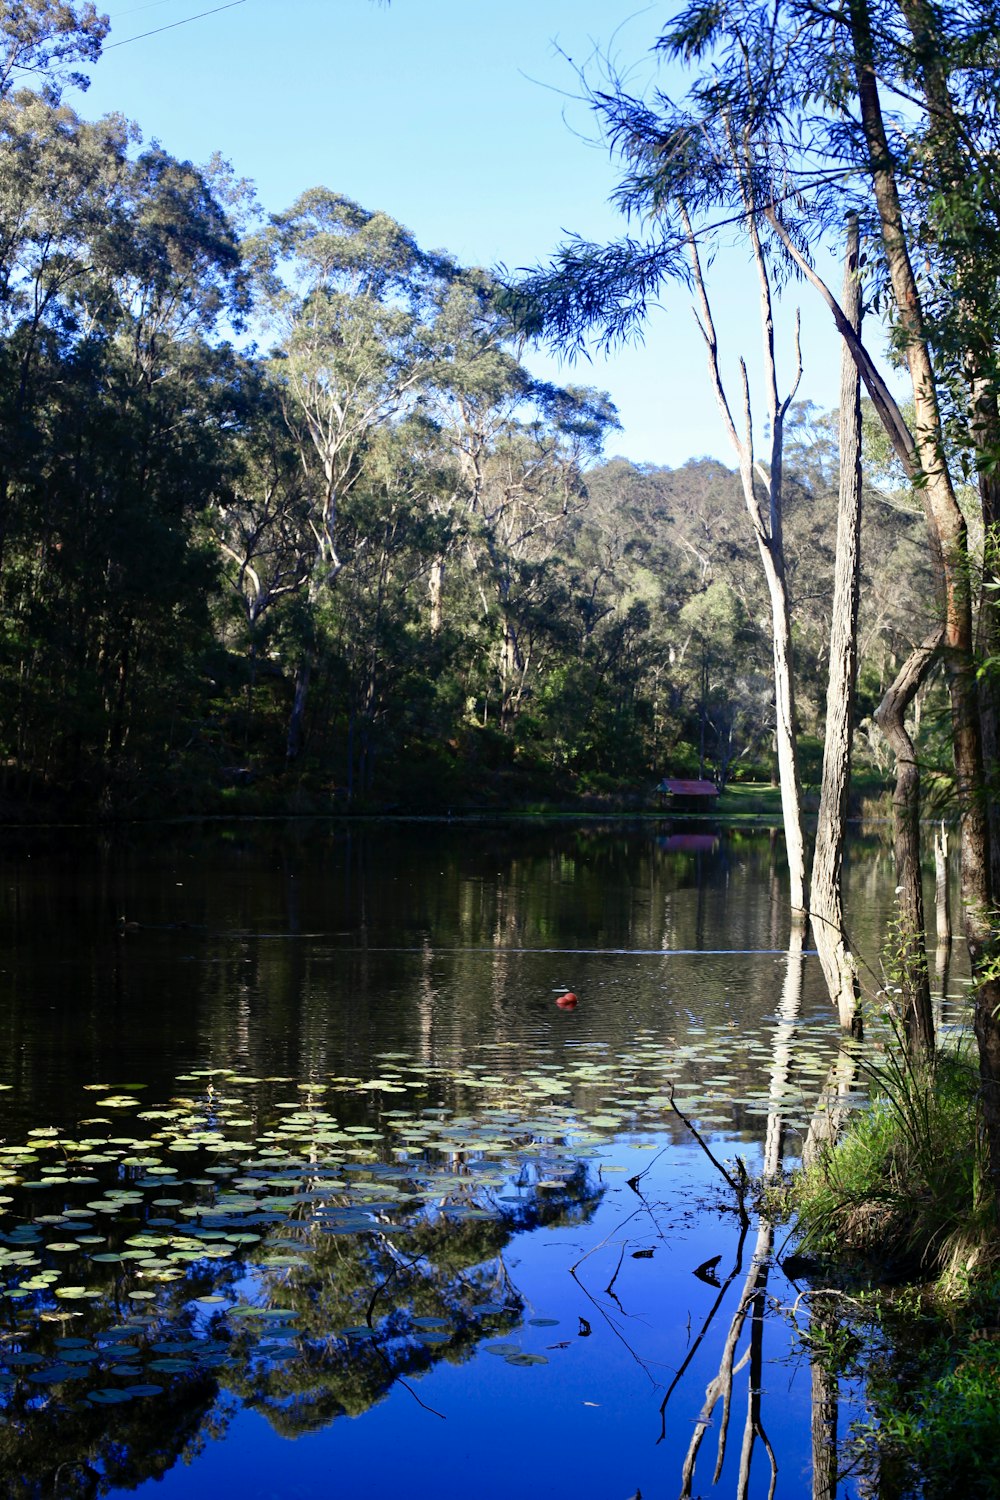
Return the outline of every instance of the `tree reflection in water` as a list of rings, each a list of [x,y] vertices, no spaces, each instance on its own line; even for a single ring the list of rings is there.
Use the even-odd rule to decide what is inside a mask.
[[[245,1243],[233,1259],[206,1260],[195,1248],[179,1266],[166,1262],[157,1294],[140,1289],[135,1275],[158,1259],[153,1242],[137,1250],[138,1262],[121,1259],[130,1240],[166,1241],[163,1200],[141,1200],[127,1219],[111,1220],[112,1283],[53,1305],[50,1279],[25,1292],[12,1280],[6,1301],[8,1325],[0,1336],[0,1464],[10,1500],[85,1499],[161,1476],[221,1434],[239,1406],[258,1412],[285,1438],[316,1430],[345,1414],[357,1417],[401,1383],[420,1401],[406,1379],[442,1361],[460,1365],[488,1338],[507,1335],[520,1324],[525,1306],[502,1254],[512,1236],[525,1230],[589,1220],[604,1193],[585,1160],[563,1155],[556,1145],[534,1142],[534,1156],[497,1162],[472,1151],[451,1155],[433,1200],[424,1195],[409,1210],[378,1181],[378,1162],[353,1170],[371,1183],[363,1211],[309,1169],[283,1207],[244,1217],[260,1231],[231,1236]],[[8,1273],[39,1275],[42,1241],[84,1222],[60,1214],[36,1214],[32,1237],[7,1220]],[[394,1175],[434,1182],[434,1164],[425,1160],[391,1168]],[[46,1247],[57,1254],[83,1254],[83,1244],[56,1240]],[[213,1223],[212,1202],[205,1203],[197,1223]],[[350,1216],[364,1213],[364,1228]]]
[[[445,1465],[451,1441],[480,1441],[503,1401],[533,1431],[532,1378],[554,1403],[535,1441],[609,1418],[638,1362],[660,1415],[647,1440],[638,1417],[622,1444],[671,1488],[691,1438],[679,1391],[729,1426],[748,1381],[743,1446],[729,1441],[726,1500],[756,1453],[754,1492],[768,1485],[766,1423],[781,1461],[801,1448],[802,1422],[781,1432],[760,1391],[766,1319],[773,1309],[773,1230],[759,1218],[741,1238],[704,1203],[704,1161],[686,1203],[676,1185],[698,1155],[668,1109],[670,1092],[708,1140],[753,1152],[765,1114],[767,1173],[782,1159],[786,1121],[806,1134],[816,1088],[836,1045],[807,982],[794,1069],[790,1062],[802,958],[788,953],[777,1033],[772,1026],[781,893],[760,882],[761,841],[741,834],[723,840],[719,861],[623,838],[620,852],[583,833],[537,850],[521,836],[507,864],[490,848],[453,865],[436,852],[401,879],[399,861],[383,861],[365,886],[361,930],[315,860],[287,877],[304,907],[285,935],[271,907],[220,906],[222,883],[205,883],[205,934],[195,942],[155,930],[114,941],[123,1023],[149,1011],[157,1025],[121,1060],[69,1029],[74,1072],[60,1093],[47,1089],[51,1020],[33,1034],[33,1065],[4,1120],[26,1147],[0,1146],[0,1337],[0,1458],[27,1500],[57,1491],[72,1497],[141,1484],[224,1432],[234,1410],[259,1415],[260,1451],[288,1464],[288,1450],[265,1439],[336,1428],[335,1446],[300,1444],[293,1465],[299,1474],[317,1451],[366,1456],[367,1435],[413,1416]],[[686,1307],[659,1268],[681,1237],[698,1237],[702,1283]],[[165,1107],[78,1092],[100,1077],[144,1077]],[[543,1311],[608,1337],[544,1344],[520,1293]],[[553,1241],[526,1235],[513,1258],[506,1254],[512,1234],[574,1221],[593,1226]],[[533,1378],[502,1369],[544,1347],[563,1351]],[[386,919],[404,888],[420,894],[401,937]],[[336,1416],[367,1411],[397,1387],[400,1401],[356,1430]],[[572,1019],[553,1010],[556,981],[582,993]],[[636,1217],[615,1227],[615,1169]],[[216,1461],[248,1455],[243,1428],[236,1425]],[[106,1049],[105,1009],[93,998],[87,1023]],[[641,1148],[666,1152],[657,1174],[636,1172]],[[192,1057],[238,1065],[180,1077]],[[50,1120],[64,1129],[27,1139],[24,1126]],[[70,1127],[86,1100],[103,1121]],[[688,1305],[706,1322],[684,1341]],[[106,974],[94,960],[93,996],[104,995]],[[46,971],[45,994],[69,987]],[[784,1092],[791,1071],[801,1090],[797,1102]],[[578,1264],[569,1293],[558,1278]],[[469,1361],[459,1384],[446,1369]],[[413,1378],[439,1367],[434,1386]],[[27,1004],[10,1012],[24,1029]]]
[[[709,1382],[681,1468],[680,1500],[690,1500],[702,1441],[714,1423],[717,1433],[713,1486],[720,1481],[727,1454],[737,1375],[746,1372],[746,1403],[734,1496],[739,1500],[749,1496],[753,1455],[758,1442],[765,1452],[770,1470],[767,1494],[774,1496],[778,1480],[778,1462],[763,1420],[764,1329],[768,1313],[768,1282],[774,1254],[774,1224],[768,1215],[766,1190],[781,1178],[786,1132],[785,1108],[793,1062],[793,1046],[801,1002],[804,954],[801,931],[793,931],[786,959],[785,974],[773,1038],[766,1127],[756,1236],[749,1264],[722,1342],[718,1371]],[[692,1125],[695,1137],[736,1196],[741,1225],[731,1269],[720,1283],[713,1259],[695,1272],[706,1282],[719,1288],[718,1294],[673,1377],[660,1404],[659,1443],[667,1437],[667,1408],[743,1271],[746,1244],[751,1225],[743,1202],[747,1185],[742,1161],[737,1163],[737,1178],[718,1161]],[[823,1378],[818,1371],[814,1379],[814,1500],[831,1500],[836,1493],[836,1383]],[[617,1317],[590,1292],[592,1302],[622,1341],[628,1341],[624,1310],[613,1292],[618,1268],[603,1293],[615,1301]],[[825,1099],[832,1114],[854,1080],[841,1057],[833,1068]],[[742,1354],[739,1349],[749,1321],[749,1333]],[[641,1198],[638,1177],[629,1184]],[[655,1206],[643,1202],[644,1209],[655,1216]],[[633,1213],[617,1227],[625,1229]]]

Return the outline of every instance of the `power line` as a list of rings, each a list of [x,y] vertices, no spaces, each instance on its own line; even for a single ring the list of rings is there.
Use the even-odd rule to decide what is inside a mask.
[[[102,47],[102,55],[108,51],[185,25],[197,20],[244,4],[247,0],[229,0],[229,3],[218,6],[212,9],[164,26]],[[15,65],[13,72],[43,75],[44,69],[21,65]],[[165,0],[153,0],[153,5],[136,7],[139,10],[151,8],[160,3],[165,3]]]
[[[185,25],[208,16],[245,4],[247,0],[229,0],[229,3],[214,8],[129,38],[102,47],[102,53]]]
[[[177,0],[149,0],[149,3],[131,7],[126,10],[115,10],[111,18],[113,23],[126,16],[153,8],[159,8],[166,4],[174,4]]]

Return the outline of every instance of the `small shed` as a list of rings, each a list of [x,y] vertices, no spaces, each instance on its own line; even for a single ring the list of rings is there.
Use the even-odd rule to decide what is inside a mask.
[[[686,779],[664,777],[656,788],[661,804],[674,809],[689,811],[709,811],[714,807],[719,795],[719,790],[714,782],[706,779]]]

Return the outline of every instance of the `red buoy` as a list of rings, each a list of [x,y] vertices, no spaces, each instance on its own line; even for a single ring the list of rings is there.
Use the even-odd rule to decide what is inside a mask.
[[[567,992],[557,997],[556,1003],[559,1008],[566,1010],[571,1010],[575,1009],[578,1003],[578,998],[574,992]]]

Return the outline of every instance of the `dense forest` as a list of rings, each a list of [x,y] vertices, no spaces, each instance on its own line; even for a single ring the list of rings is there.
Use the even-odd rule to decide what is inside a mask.
[[[180,162],[121,118],[86,121],[58,98],[59,69],[99,46],[101,22],[83,7],[78,30],[24,40],[8,17],[10,56],[0,114],[0,795],[8,817],[133,815],[166,810],[486,807],[588,794],[646,796],[664,773],[771,779],[774,723],[767,597],[737,475],[705,458],[671,471],[612,458],[617,414],[601,392],[538,382],[524,364],[531,354],[490,273],[423,250],[387,210],[364,208],[321,186],[269,217],[224,162]],[[837,439],[832,419],[800,403],[786,422],[786,522],[804,778],[818,779],[836,519]],[[872,463],[866,492],[858,753],[880,772],[892,762],[871,715],[900,661],[925,632],[933,589],[919,506],[885,456]],[[14,87],[27,60],[47,67],[51,84],[40,93]]]

